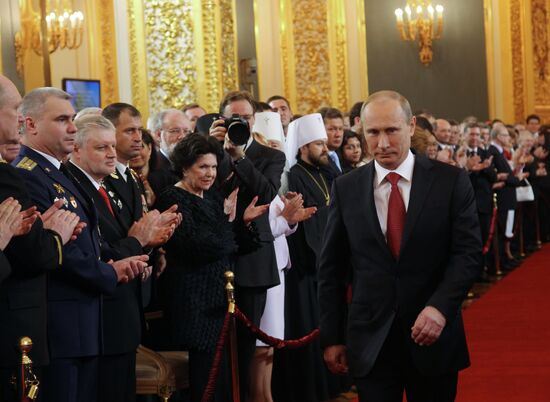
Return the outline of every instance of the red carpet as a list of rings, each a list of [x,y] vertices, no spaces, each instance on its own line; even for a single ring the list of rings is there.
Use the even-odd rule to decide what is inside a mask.
[[[472,366],[460,374],[457,402],[550,402],[550,245],[546,245],[543,249],[531,256],[519,267],[491,289],[464,312],[467,336],[471,354]]]
[[[546,245],[543,249],[529,257],[524,263],[492,288],[464,312],[464,316],[472,366],[460,373],[458,389],[457,402],[550,402],[550,245]]]

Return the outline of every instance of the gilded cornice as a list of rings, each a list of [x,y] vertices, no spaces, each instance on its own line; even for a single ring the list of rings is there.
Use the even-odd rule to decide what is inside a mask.
[[[192,0],[175,0],[169,1],[143,0],[145,26],[145,48],[147,55],[147,77],[149,92],[150,109],[157,111],[168,108],[179,108],[188,103],[196,102],[196,58],[194,42],[194,29],[192,15]]]
[[[513,86],[513,93],[514,115],[515,121],[523,121],[525,114],[525,103],[524,80],[524,72],[523,68],[524,64],[524,57],[522,33],[521,20],[521,5],[519,0],[511,0],[510,7],[511,34],[512,48],[512,64]]]
[[[531,5],[533,55],[533,64],[535,84],[535,101],[536,105],[550,105],[550,87],[549,82],[550,78],[549,69],[549,38],[548,25],[550,22],[548,19],[548,10],[546,0],[532,0]]]

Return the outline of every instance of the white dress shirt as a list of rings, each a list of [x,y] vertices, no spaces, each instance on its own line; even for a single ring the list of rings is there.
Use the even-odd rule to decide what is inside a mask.
[[[99,190],[101,183],[100,183],[97,181],[83,169],[78,165],[76,163],[70,162],[76,167],[86,176],[96,189],[96,190],[100,191]]]
[[[117,171],[124,180],[125,181],[127,182],[126,170],[128,167],[128,165],[122,164],[123,163],[117,161],[116,166]]]
[[[61,165],[61,161],[60,161],[56,158],[50,155],[40,151],[31,147],[31,149],[39,154],[45,158],[51,163],[59,170]]]
[[[397,169],[393,170],[384,169],[376,160],[374,163],[375,170],[374,185],[374,199],[378,218],[383,235],[386,236],[387,226],[387,221],[389,197],[391,192],[391,183],[385,179],[388,173],[394,172],[402,176],[397,185],[404,201],[405,209],[408,210],[414,165],[415,158],[410,150],[405,160],[401,163]]]

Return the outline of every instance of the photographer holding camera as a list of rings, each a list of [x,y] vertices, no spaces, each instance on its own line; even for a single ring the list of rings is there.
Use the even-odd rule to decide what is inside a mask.
[[[258,198],[258,205],[269,204],[277,195],[280,185],[280,180],[286,160],[284,153],[260,144],[254,140],[251,131],[254,122],[255,104],[250,94],[245,91],[236,91],[227,93],[220,104],[220,113],[223,117],[213,122],[209,134],[224,143],[225,157],[218,168],[218,182],[226,198],[238,186],[237,217],[241,218],[245,208],[257,194]],[[254,221],[262,243],[259,249],[249,254],[238,256],[235,265],[235,276],[237,304],[255,325],[259,326],[265,305],[267,289],[280,283],[268,214],[261,216]],[[241,375],[241,388],[244,400],[249,390],[249,366],[255,351],[255,338],[246,328],[242,327],[239,330],[239,363]]]

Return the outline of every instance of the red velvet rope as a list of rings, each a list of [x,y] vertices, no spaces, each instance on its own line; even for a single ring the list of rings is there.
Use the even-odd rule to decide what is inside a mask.
[[[216,347],[215,355],[213,361],[211,369],[209,373],[209,378],[201,399],[201,402],[209,402],[212,398],[215,388],[216,381],[219,371],[222,354],[229,329],[230,317],[231,316],[228,311],[225,316],[223,326]]]
[[[278,338],[272,337],[268,335],[255,325],[236,307],[234,315],[249,329],[253,332],[257,339],[277,349],[288,348],[298,348],[306,345],[310,343],[314,340],[319,337],[320,332],[318,328],[314,329],[310,334],[295,340],[283,340]]]
[[[497,207],[494,207],[493,210],[490,227],[488,238],[486,243],[483,248],[483,255],[486,255],[491,247],[492,242],[493,240],[496,223],[497,211]]]

